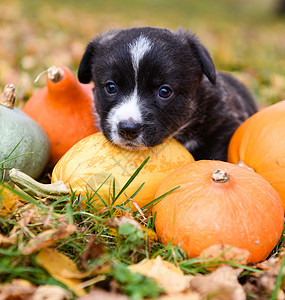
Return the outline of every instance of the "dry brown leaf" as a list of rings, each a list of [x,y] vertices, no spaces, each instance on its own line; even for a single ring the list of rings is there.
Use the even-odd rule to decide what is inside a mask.
[[[276,279],[280,271],[282,260],[283,259],[277,258],[270,258],[268,261],[270,268],[261,275],[258,279],[258,281],[261,287],[268,292],[272,292],[275,289]],[[285,275],[285,271],[283,267],[282,273],[283,277]],[[285,285],[283,284],[282,288],[284,288]]]
[[[116,217],[111,220],[107,223],[109,226],[115,228],[115,227],[119,227],[124,224],[126,223],[130,223],[131,224],[138,229],[142,231],[140,224],[133,218],[130,216],[123,216],[121,217]]]
[[[81,273],[77,268],[74,262],[69,258],[63,254],[54,249],[47,248],[42,250],[37,254],[36,259],[37,263],[49,272],[55,279],[64,284],[77,295],[80,296],[84,295],[85,293],[84,289],[80,288],[79,286],[81,282],[78,277]]]
[[[76,230],[76,225],[72,224],[68,224],[67,226],[61,226],[57,229],[52,230],[54,229],[47,230],[43,232],[34,238],[29,241],[26,247],[22,250],[22,254],[24,255],[28,255],[38,250],[49,247],[58,241],[65,238],[66,237]]]
[[[35,209],[28,209],[28,210],[24,212],[22,217],[18,222],[18,224],[22,227],[24,227],[28,225],[31,221],[35,213]]]
[[[31,299],[34,292],[36,288],[33,284],[28,281],[21,279],[13,279],[11,283],[5,284],[0,285],[0,299],[3,300],[10,300],[14,299],[19,300],[24,300]]]
[[[5,236],[0,234],[0,245],[3,244],[15,244],[17,241],[17,239],[15,235],[13,235]]]
[[[88,260],[92,260],[99,257],[104,254],[105,245],[102,243],[96,241],[96,236],[94,235],[92,236],[91,236],[88,242],[88,244],[85,250],[80,257],[80,263],[83,269],[86,270],[88,269],[88,265],[87,262]]]
[[[256,273],[252,274],[245,284],[244,289],[247,293],[251,293],[256,295],[261,296],[265,293],[271,294],[275,288],[276,282],[277,277],[280,271],[281,266],[285,253],[282,249],[278,256],[271,257],[264,261],[253,266],[264,271],[263,273]],[[283,291],[279,289],[277,299],[285,299]],[[283,268],[282,273],[283,277],[285,275],[285,271]],[[284,289],[285,285],[284,283],[280,288]]]
[[[153,279],[161,286],[162,286],[167,294],[170,294],[182,292],[189,288],[189,283],[193,276],[184,276],[183,272],[179,269],[173,264],[167,261],[161,260],[163,259],[159,256],[154,259],[144,260],[138,264],[127,266],[133,272],[137,272],[142,274]]]
[[[130,223],[141,231],[143,232],[145,240],[146,240],[151,243],[154,242],[158,241],[158,239],[157,235],[154,230],[151,229],[144,226],[135,220],[135,219],[128,215],[127,215],[120,217],[116,217],[107,223],[111,228],[111,232],[108,234],[115,235],[117,234],[112,228],[116,228],[126,223]]]
[[[106,290],[99,289],[95,288],[97,289],[94,289],[89,293],[86,295],[79,298],[78,300],[117,300],[127,300],[130,299],[126,296],[121,294],[110,292],[104,291]]]
[[[207,264],[207,269],[211,269],[212,270],[220,266],[221,265],[220,261],[233,261],[237,264],[242,265],[246,265],[247,260],[250,254],[251,253],[247,250],[238,248],[232,246],[224,245],[213,245],[203,251],[200,256],[201,259],[207,259],[212,260],[212,264],[210,260],[209,263],[209,267]],[[217,261],[219,262],[217,265]]]
[[[235,270],[230,267],[225,265],[220,267],[210,274],[206,275],[200,275],[196,276],[191,280],[190,285],[192,290],[197,292],[203,297],[211,296],[211,299],[220,300],[245,300],[246,296],[244,291],[242,287],[239,283],[237,279],[238,273],[241,271]]]
[[[180,293],[176,294],[166,295],[159,297],[160,300],[204,300],[200,295],[199,293],[190,291],[186,293]]]
[[[34,293],[33,296],[32,300],[66,300],[71,299],[72,294],[67,290],[62,288],[62,287],[54,285],[42,285],[37,288]]]

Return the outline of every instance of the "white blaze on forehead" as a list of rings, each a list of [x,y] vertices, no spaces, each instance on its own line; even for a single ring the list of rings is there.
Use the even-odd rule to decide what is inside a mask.
[[[150,40],[146,37],[142,35],[140,35],[134,42],[129,45],[131,55],[132,59],[132,63],[135,71],[136,77],[137,75],[138,68],[141,60],[144,56],[151,48],[151,44]]]
[[[135,41],[129,44],[129,48],[131,56],[132,63],[135,73],[135,86],[133,92],[129,95],[122,98],[120,103],[112,108],[108,116],[107,121],[110,129],[111,137],[112,141],[116,144],[123,145],[122,140],[119,134],[118,130],[118,126],[121,121],[130,121],[141,124],[143,120],[142,115],[139,104],[138,86],[137,79],[138,70],[140,61],[144,56],[151,48],[151,44],[150,40],[142,35],[140,35]],[[139,144],[141,139],[140,136],[136,139]]]

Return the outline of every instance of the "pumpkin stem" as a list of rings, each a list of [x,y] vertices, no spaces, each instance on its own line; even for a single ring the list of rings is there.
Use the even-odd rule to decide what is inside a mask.
[[[247,169],[255,172],[255,170],[246,164],[244,161],[240,160],[237,162],[237,164],[238,166],[243,167]]]
[[[60,81],[61,81],[64,76],[64,71],[59,67],[53,66],[48,69],[47,74],[48,78],[53,82],[56,83]]]
[[[225,171],[220,169],[216,169],[218,170],[214,171],[211,177],[212,180],[217,183],[223,183],[227,182],[230,178],[229,174]]]
[[[15,98],[16,93],[15,92],[15,86],[12,84],[7,84],[4,88],[3,92],[0,97],[0,105],[2,105],[9,108],[13,109],[14,108]]]
[[[51,184],[43,184],[38,182],[26,174],[14,168],[9,171],[9,173],[10,177],[13,182],[22,189],[26,192],[34,196],[40,197],[43,198],[47,198],[55,200],[59,199],[64,196],[69,195],[70,191],[64,183],[63,181],[58,181]]]

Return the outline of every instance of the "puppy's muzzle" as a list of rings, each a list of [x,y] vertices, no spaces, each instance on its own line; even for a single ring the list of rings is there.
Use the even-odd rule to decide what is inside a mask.
[[[141,131],[141,124],[136,122],[130,121],[120,121],[118,125],[118,129],[119,135],[123,138],[128,140],[132,140],[136,139],[139,135]]]

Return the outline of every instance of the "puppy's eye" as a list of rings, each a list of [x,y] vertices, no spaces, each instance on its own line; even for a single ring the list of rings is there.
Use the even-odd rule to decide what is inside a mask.
[[[105,86],[105,89],[108,94],[115,94],[117,92],[117,88],[115,83],[111,81],[109,82],[107,82]]]
[[[170,87],[165,85],[166,86],[163,86],[159,89],[158,94],[159,97],[165,99],[166,99],[170,98],[173,92],[173,91]]]

